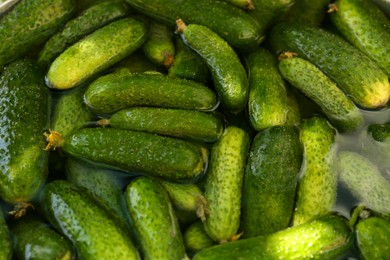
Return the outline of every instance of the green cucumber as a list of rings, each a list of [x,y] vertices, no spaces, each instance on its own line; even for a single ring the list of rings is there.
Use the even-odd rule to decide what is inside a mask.
[[[157,181],[147,177],[140,177],[130,182],[126,188],[125,194],[127,209],[131,218],[131,222],[139,241],[138,241],[141,246],[143,259],[168,259],[166,260],[176,259],[180,260],[186,258],[186,254],[182,235],[168,195],[164,189]]]
[[[89,85],[85,93],[84,101],[91,110],[96,113],[112,113],[124,108],[135,106],[146,106],[203,110],[212,110],[216,108],[218,104],[218,100],[214,91],[199,83],[183,79],[173,78],[156,73],[135,73],[133,74],[125,74],[121,75],[115,74],[110,74],[100,77]]]
[[[251,10],[255,8],[253,4],[252,0],[221,0],[238,7],[245,10]]]
[[[188,252],[192,254],[196,253],[204,249],[212,246],[216,244],[216,242],[210,238],[207,234],[204,229],[203,223],[200,221],[196,221],[196,222],[192,224],[184,231],[183,236],[185,247]]]
[[[58,231],[67,237],[73,243],[77,250],[78,256],[82,259],[141,259],[126,229],[118,222],[103,208],[98,204],[84,191],[76,187],[68,181],[62,180],[56,180],[47,184],[44,189],[41,196],[41,204],[45,216],[54,227]]]
[[[10,232],[7,223],[6,223],[4,214],[2,209],[0,206],[0,259],[9,260],[13,259],[12,258],[13,252],[13,244]]]
[[[243,189],[242,190],[242,206],[241,229],[245,238],[272,233],[287,228],[293,215],[295,196],[297,186],[297,182],[302,160],[302,146],[299,139],[299,133],[297,128],[293,126],[274,126],[257,133],[251,145],[245,172]]]
[[[241,199],[241,192],[247,155],[250,141],[249,136],[244,130],[234,126],[228,126],[221,138],[212,146],[210,164],[208,169],[204,195],[207,202],[207,211],[206,218],[203,223],[206,233],[215,241],[221,243],[235,239],[240,223]]]
[[[386,17],[390,17],[390,2],[387,0],[373,0],[373,2],[388,16]]]
[[[288,111],[285,125],[292,125],[299,126],[301,123],[301,113],[299,105],[298,100],[294,92],[289,89],[287,91],[287,105]]]
[[[207,149],[199,144],[189,142],[183,140],[135,131],[111,128],[83,128],[71,134],[68,138],[63,140],[62,144],[62,148],[64,152],[72,156],[102,164],[109,168],[113,168],[135,173],[161,177],[173,180],[187,179],[195,177],[204,172],[207,159]]]
[[[333,3],[337,10],[330,14],[331,21],[344,37],[355,46],[376,62],[390,78],[390,59],[387,57],[390,52],[390,21],[378,7],[371,0],[338,0]]]
[[[300,128],[300,140],[303,146],[303,160],[297,192],[295,207],[292,224],[297,225],[307,222],[322,215],[325,215],[332,211],[336,203],[337,187],[337,170],[334,165],[337,150],[336,139],[336,131],[329,123],[326,119],[319,117],[312,117],[304,120]]]
[[[379,108],[385,106],[389,99],[390,93],[390,85],[389,80],[385,73],[379,68],[377,64],[359,50],[354,47],[341,37],[337,35],[320,28],[297,23],[280,23],[274,27],[270,35],[270,44],[274,52],[277,54],[288,51],[297,53],[302,58],[307,60],[316,66],[329,77],[360,107],[371,109]]]
[[[50,37],[43,47],[38,56],[38,63],[46,67],[68,47],[76,42],[86,35],[101,27],[114,20],[125,16],[128,12],[126,5],[124,5],[122,1],[117,0],[113,0],[94,4],[73,19],[67,22],[62,29],[62,30]]]
[[[134,52],[113,66],[110,70],[111,71],[115,73],[117,72],[126,74],[133,73],[138,73],[154,71],[159,71],[160,67],[153,63],[148,59],[145,56],[143,52],[139,49]]]
[[[0,34],[2,39],[2,43],[0,47],[0,66],[4,65],[10,62],[21,58],[43,43],[49,38],[73,15],[74,7],[72,0],[22,0],[0,19]]]
[[[45,181],[48,171],[48,157],[49,153],[45,149],[46,143],[43,134],[48,125],[48,93],[45,84],[43,74],[32,60],[17,60],[8,65],[4,70],[0,77],[0,97],[1,101],[0,112],[0,117],[4,119],[0,123],[0,149],[2,159],[0,165],[0,197],[9,203],[14,204],[26,202],[30,201],[37,193]]]
[[[178,20],[177,23],[178,29],[177,29],[186,45],[188,46],[200,55],[205,61],[212,75],[214,86],[221,100],[221,104],[226,111],[236,114],[242,111],[246,107],[249,91],[247,75],[245,69],[236,53],[228,43],[207,27],[202,25],[194,24],[185,25],[182,20]]]
[[[77,86],[85,82],[133,52],[141,46],[147,37],[147,28],[144,22],[137,18],[128,17],[114,21],[104,26],[93,32],[69,47],[56,58],[50,66],[46,76],[47,85],[51,88],[58,89],[69,89]]]
[[[286,122],[288,110],[286,85],[278,69],[276,57],[269,51],[263,48],[259,48],[259,49],[251,53],[246,56],[246,61],[249,77],[249,84],[250,88],[249,92],[248,111],[250,121],[253,127],[258,131],[277,125],[284,125]]]
[[[318,105],[336,128],[342,132],[350,132],[355,130],[363,124],[363,117],[359,109],[355,105],[334,82],[323,73],[323,72],[310,62],[304,59],[297,57],[283,59],[279,64],[279,69],[284,79],[285,79],[292,85],[301,91]]]
[[[229,4],[220,1],[206,0],[151,0],[147,1],[141,0],[125,0],[125,2],[138,11],[170,26],[173,28],[177,19],[181,18],[184,22],[207,26],[227,41],[231,45],[244,51],[252,50],[257,47],[264,38],[264,36],[260,30],[258,22],[244,11]]]
[[[284,259],[337,259],[342,257],[352,245],[352,231],[347,222],[343,217],[330,215],[318,218],[305,224],[285,229],[269,235],[250,238],[232,242],[207,248],[194,255],[193,260],[210,259],[224,259],[228,260],[239,259],[265,259],[269,260]]]
[[[283,21],[292,22],[298,22],[304,24],[319,26],[321,25],[327,13],[328,5],[331,0],[318,0],[314,1],[308,0],[295,0],[295,2],[292,6],[288,11],[286,15],[283,19]]]

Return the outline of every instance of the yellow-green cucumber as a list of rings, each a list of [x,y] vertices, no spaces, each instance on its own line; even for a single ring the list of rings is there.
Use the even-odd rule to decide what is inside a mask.
[[[183,236],[185,247],[188,252],[192,254],[196,253],[204,249],[212,246],[216,244],[216,242],[208,236],[204,229],[203,223],[202,222],[198,220],[192,224],[184,231]]]
[[[11,234],[4,215],[3,209],[0,206],[0,259],[9,260],[11,260],[13,255],[13,244]]]

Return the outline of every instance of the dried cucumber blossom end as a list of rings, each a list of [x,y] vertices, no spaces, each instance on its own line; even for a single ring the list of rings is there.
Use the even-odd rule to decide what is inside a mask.
[[[279,60],[288,59],[288,58],[297,57],[298,55],[298,53],[292,52],[282,52],[278,57]]]
[[[19,201],[15,206],[13,210],[8,212],[11,215],[15,218],[19,218],[25,215],[27,211],[27,209],[31,207],[32,209],[36,209],[35,208],[32,203],[23,201]]]
[[[45,132],[44,135],[46,138],[47,143],[48,141],[47,147],[46,145],[45,150],[54,150],[58,147],[61,147],[63,141],[62,134],[53,130],[49,129],[49,133]]]
[[[336,4],[332,3],[328,5],[328,8],[327,13],[333,13],[338,11],[339,10]]]

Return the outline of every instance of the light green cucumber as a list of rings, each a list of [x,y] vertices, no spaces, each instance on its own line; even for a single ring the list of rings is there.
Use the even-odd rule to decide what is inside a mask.
[[[196,253],[204,249],[212,246],[216,244],[216,242],[210,238],[207,234],[204,229],[203,223],[200,221],[196,221],[196,222],[192,224],[184,231],[183,236],[185,246],[186,250],[192,254]]]
[[[298,57],[294,57],[283,59],[279,64],[279,69],[284,79],[285,79],[292,85],[301,91],[318,105],[336,128],[342,132],[350,132],[355,130],[361,126],[364,120],[362,114],[349,97],[345,95],[343,91],[329,78],[319,69],[309,61]]]
[[[129,17],[114,21],[98,29],[69,47],[54,60],[49,69],[46,76],[47,85],[51,88],[58,89],[69,89],[77,86],[85,82],[133,52],[143,44],[147,36],[147,28],[145,23],[141,19]]]
[[[292,6],[287,12],[286,16],[281,20],[289,22],[297,22],[310,25],[319,26],[323,23],[323,21],[327,14],[328,4],[332,1],[328,0],[318,0],[314,1],[308,0],[295,0],[295,2]]]
[[[13,252],[13,244],[10,232],[7,223],[6,223],[4,214],[2,209],[0,206],[0,259],[9,260],[13,259],[12,258]]]
[[[184,42],[204,59],[212,75],[214,86],[221,100],[221,104],[226,111],[235,114],[241,112],[245,107],[247,103],[249,91],[249,88],[247,76],[245,69],[236,53],[228,43],[207,27],[202,25],[194,24],[185,25],[182,20],[177,20],[177,30],[180,34]]]
[[[243,130],[234,126],[228,126],[222,136],[213,146],[211,150],[209,166],[207,173],[207,177],[204,195],[207,202],[207,212],[205,221],[203,222],[206,233],[215,241],[220,243],[232,240],[237,234],[240,223],[241,201],[241,192],[247,155],[249,147],[249,135]]]

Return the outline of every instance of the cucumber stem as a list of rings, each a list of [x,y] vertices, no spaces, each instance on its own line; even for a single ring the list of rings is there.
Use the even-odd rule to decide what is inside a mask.
[[[336,4],[332,3],[328,5],[329,10],[328,8],[327,13],[333,13],[338,11],[339,10]]]
[[[176,21],[176,25],[177,27],[175,32],[177,33],[181,33],[186,29],[186,25],[182,19],[177,19]]]
[[[54,150],[58,147],[61,147],[63,141],[62,134],[53,130],[49,129],[49,133],[45,132],[44,135],[46,138],[46,140],[48,143],[44,150]]]
[[[294,52],[290,52],[286,51],[288,52],[283,52],[278,56],[278,60],[280,61],[286,59],[294,57],[297,57],[298,55],[299,54]]]
[[[27,211],[27,210],[30,206],[32,209],[36,209],[35,208],[32,203],[23,201],[21,201],[17,203],[12,211],[11,211],[8,213],[16,218],[19,218],[25,215]]]

